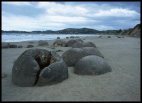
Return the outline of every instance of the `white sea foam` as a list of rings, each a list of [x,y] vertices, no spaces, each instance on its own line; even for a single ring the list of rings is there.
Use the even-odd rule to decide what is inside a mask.
[[[14,42],[25,41],[40,40],[53,40],[57,38],[57,37],[61,37],[59,38],[63,39],[67,37],[74,36],[84,37],[82,36],[92,36],[92,35],[88,35],[84,34],[86,35],[81,35],[67,34],[22,34],[10,33],[12,34],[8,33],[3,33],[2,36],[2,42]],[[100,36],[98,35],[93,35],[95,36]]]

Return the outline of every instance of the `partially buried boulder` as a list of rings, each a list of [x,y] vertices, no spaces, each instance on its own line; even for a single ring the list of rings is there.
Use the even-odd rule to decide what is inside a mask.
[[[35,46],[32,45],[27,45],[27,48],[31,48]]]
[[[66,79],[67,77],[68,79],[68,71],[67,66],[64,62],[63,59],[62,61],[56,62],[50,65],[42,70],[39,75],[39,79],[37,83],[38,86],[49,85],[58,83]]]
[[[63,59],[68,66],[74,66],[78,60],[86,55],[84,51],[82,50],[84,49],[78,48],[72,48],[63,53],[62,58],[63,56]]]
[[[94,43],[90,42],[76,42],[72,44],[71,47],[75,48],[88,47],[96,47],[96,45]]]
[[[2,48],[9,48],[10,43],[2,43]]]
[[[82,49],[85,51],[86,55],[96,55],[100,57],[104,58],[103,54],[96,48],[92,47],[83,47]]]
[[[53,46],[56,46],[54,47],[59,46],[63,47],[67,44],[66,43],[64,40],[58,39],[54,41],[56,42],[53,43]]]
[[[72,39],[66,42],[66,47],[72,47],[74,45],[72,44],[79,43],[83,43],[83,40],[79,39]]]
[[[88,56],[86,56],[80,59],[76,64],[74,69],[74,73],[81,75],[98,75],[103,74],[109,72],[113,71],[112,70],[110,66],[111,65],[107,65],[109,64],[102,58],[98,56],[92,55]]]
[[[99,56],[103,58],[104,57],[98,49],[93,47],[84,47],[82,48],[72,48],[63,53],[62,58],[63,56],[63,59],[68,66],[74,66],[78,61],[79,60],[83,57],[86,56],[91,55],[95,55]]]
[[[38,43],[39,46],[48,46],[49,45],[47,41],[43,40],[40,40]]]
[[[90,42],[84,42],[83,45],[83,47],[96,47],[96,45],[94,43]]]
[[[26,86],[24,87],[32,86],[36,85],[38,81],[40,72],[45,68],[51,65],[52,64],[56,63],[56,62],[61,60],[61,58],[56,52],[52,52],[44,49],[30,49],[28,50],[27,50],[19,56],[17,60],[14,63],[12,70],[12,82],[15,84],[19,86],[24,86],[22,87]],[[62,69],[62,67],[59,68]],[[52,73],[54,71],[50,72]],[[64,74],[63,74],[61,75],[66,75]],[[56,70],[54,69],[53,69],[52,70]],[[54,74],[53,77],[55,76]],[[53,81],[54,83],[54,80]]]

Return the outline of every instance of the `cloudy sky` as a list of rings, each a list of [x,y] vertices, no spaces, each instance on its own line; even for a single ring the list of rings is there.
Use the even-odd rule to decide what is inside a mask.
[[[68,28],[82,28],[84,27],[91,28],[99,30],[104,30],[121,29],[125,29],[130,28],[134,26],[139,23],[140,23],[140,2],[2,2],[2,30],[20,30],[24,31],[45,30],[58,30]]]

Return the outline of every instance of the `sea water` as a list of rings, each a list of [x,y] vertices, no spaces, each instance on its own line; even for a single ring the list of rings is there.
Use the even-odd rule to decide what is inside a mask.
[[[91,35],[87,34],[89,35],[85,34],[84,35],[82,34],[76,34],[78,35],[72,34],[29,34],[21,33],[23,34],[11,33],[2,33],[2,42],[15,42],[26,41],[41,40],[53,40],[57,38],[57,37],[61,37],[59,38],[63,39],[67,37],[76,36],[80,37],[91,36],[100,36],[98,35],[93,34],[95,35]]]

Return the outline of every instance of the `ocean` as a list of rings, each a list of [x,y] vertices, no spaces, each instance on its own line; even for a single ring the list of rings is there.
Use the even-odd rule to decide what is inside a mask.
[[[74,36],[84,37],[87,36],[96,36],[96,37],[100,35],[91,35],[87,34],[89,35],[85,34],[84,35],[82,34],[76,34],[78,35],[72,34],[27,34],[21,33],[23,34],[11,33],[2,33],[2,42],[15,42],[26,41],[41,40],[53,40],[57,38],[57,37],[61,37],[59,38],[63,39],[67,37]]]

